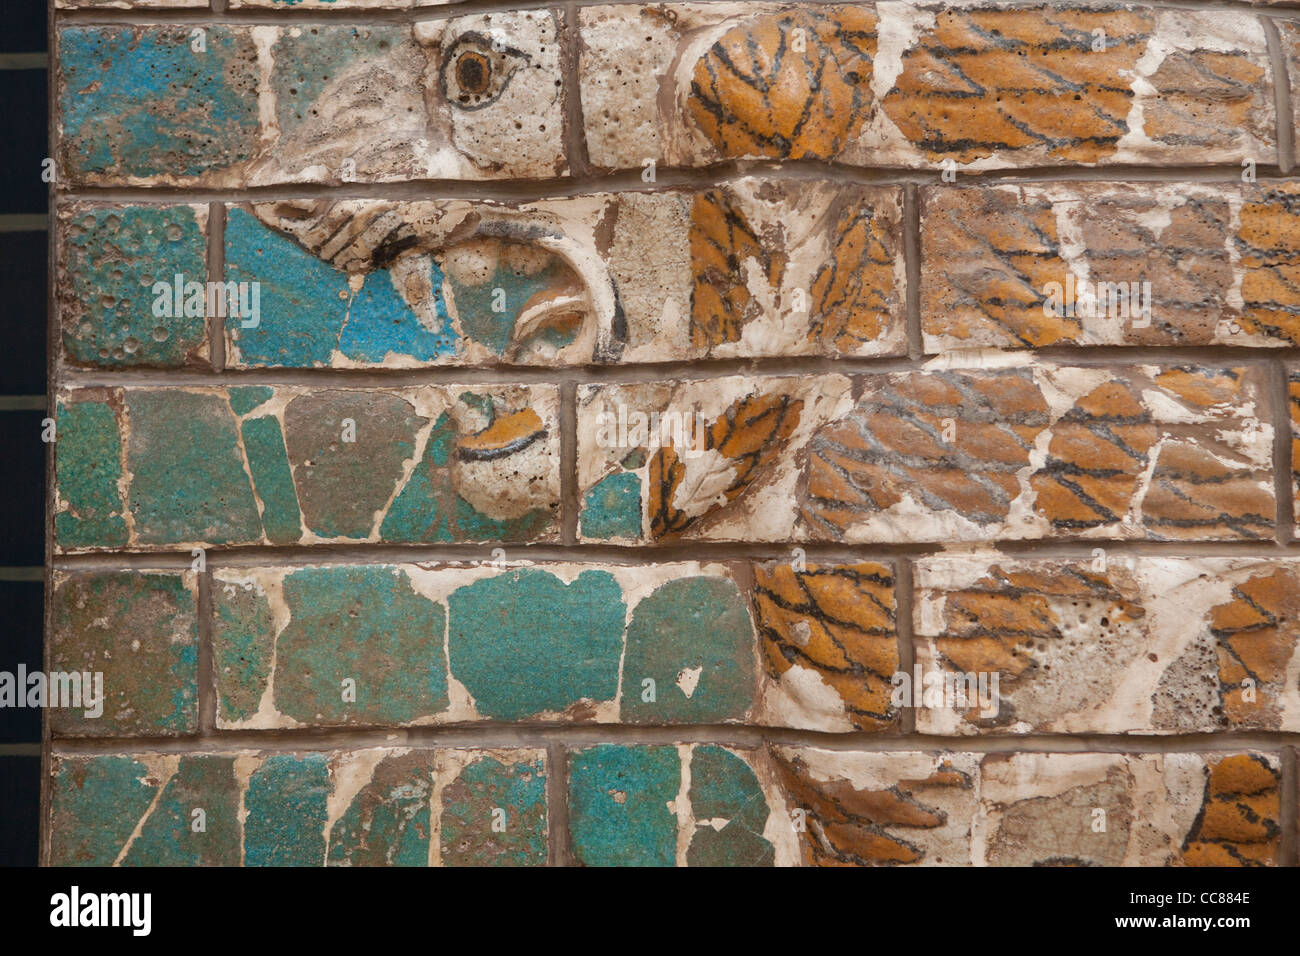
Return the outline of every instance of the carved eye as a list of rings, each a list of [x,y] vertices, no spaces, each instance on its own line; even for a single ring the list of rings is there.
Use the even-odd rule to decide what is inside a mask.
[[[472,32],[461,35],[444,53],[442,76],[443,91],[448,102],[462,109],[472,110],[484,107],[494,101],[505,89],[515,71],[529,59],[520,51],[484,35]]]
[[[487,91],[491,78],[491,61],[479,51],[468,50],[459,54],[455,66],[457,82],[464,95],[481,96]]]

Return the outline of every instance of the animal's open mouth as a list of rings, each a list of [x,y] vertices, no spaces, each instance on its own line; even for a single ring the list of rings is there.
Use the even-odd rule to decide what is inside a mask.
[[[434,256],[445,277],[443,287],[449,310],[464,338],[511,362],[550,358],[585,338],[593,316],[592,300],[586,282],[560,254],[523,241],[478,237],[449,247]]]

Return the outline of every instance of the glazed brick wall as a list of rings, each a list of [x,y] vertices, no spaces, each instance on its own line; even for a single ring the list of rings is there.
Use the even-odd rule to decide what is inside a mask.
[[[54,43],[56,197],[47,669],[103,674],[103,714],[52,708],[46,718],[43,859],[54,864],[434,865],[1297,865],[1300,695],[1300,198],[1294,174],[1300,23],[1287,5],[575,3],[503,11],[417,0],[57,0]],[[926,695],[933,676],[971,696]]]

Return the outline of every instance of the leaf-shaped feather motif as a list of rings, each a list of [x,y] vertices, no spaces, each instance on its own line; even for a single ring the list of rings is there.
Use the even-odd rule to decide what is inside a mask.
[[[814,671],[841,698],[850,721],[859,729],[878,729],[892,724],[898,711],[891,704],[891,677],[899,665],[892,572],[886,565],[871,563],[842,566],[810,566],[799,572],[787,563],[755,565],[754,607],[756,624],[763,643],[764,660],[769,674],[778,678],[796,665]]]
[[[755,258],[770,278],[771,264],[758,238],[741,212],[721,189],[713,189],[698,195],[692,205],[689,243],[694,273],[691,304],[691,339],[694,346],[707,349],[725,342],[738,342],[752,305],[752,296],[746,284],[743,265],[747,259]]]
[[[926,856],[924,849],[895,835],[894,828],[911,832],[943,826],[947,818],[942,810],[926,805],[912,792],[919,788],[972,788],[968,776],[943,764],[924,780],[899,780],[895,786],[877,790],[859,789],[846,779],[818,780],[799,756],[788,757],[773,751],[777,774],[790,805],[803,809],[807,816],[803,837],[806,860],[816,866],[849,866],[910,864],[921,862]]]
[[[707,429],[701,457],[683,460],[671,444],[660,448],[652,458],[649,467],[651,534],[655,540],[673,539],[679,536],[696,520],[735,500],[751,485],[766,464],[780,451],[798,424],[803,402],[785,394],[751,395],[736,402]]]

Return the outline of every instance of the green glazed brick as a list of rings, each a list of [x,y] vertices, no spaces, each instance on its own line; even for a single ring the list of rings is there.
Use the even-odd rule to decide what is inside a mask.
[[[307,386],[65,388],[58,402],[63,441],[57,450],[56,548],[62,552],[128,547],[147,550],[265,544],[294,545],[330,542],[510,542],[554,539],[558,534],[559,470],[558,389],[553,386],[495,385],[320,389]]]
[[[744,718],[752,703],[755,676],[754,635],[746,600],[734,582],[723,578],[688,577],[666,583],[636,605],[627,633],[627,648],[623,666],[623,720],[635,723],[693,722],[712,723]]]
[[[207,329],[204,315],[176,305],[177,289],[183,295],[189,283],[206,283],[206,206],[76,206],[62,214],[60,221],[61,267],[58,290],[60,324],[65,356],[71,364],[89,367],[149,367],[174,368],[199,364],[207,357]]]
[[[244,801],[247,814],[244,830],[244,863],[250,866],[321,866],[325,857],[325,826],[329,788],[329,757],[323,753],[271,755],[250,777]]]
[[[212,623],[218,727],[247,730],[349,725],[394,727],[478,721],[679,724],[739,723],[760,718],[759,651],[747,600],[728,565],[687,562],[642,566],[549,562],[519,567],[498,567],[493,564],[430,564],[228,567],[213,572]],[[779,723],[786,711],[771,711]]]
[[[673,866],[676,852],[677,819],[670,806],[677,797],[681,780],[681,760],[677,749],[669,746],[636,746],[602,745],[572,754],[569,763],[570,832],[576,861],[586,866]]]
[[[439,859],[442,866],[543,866],[548,859],[547,828],[547,770],[544,750],[465,751],[445,750],[439,752]]]
[[[483,716],[501,720],[517,720],[584,706],[583,702],[612,700],[616,694],[625,610],[618,584],[606,570],[585,570],[568,585],[546,570],[524,569],[477,581],[458,590],[450,596],[449,648],[452,671],[465,686]]]
[[[776,798],[766,795],[753,765],[758,754],[745,755],[716,745],[649,746],[604,744],[571,752],[569,759],[569,826],[574,856],[579,864],[589,866],[774,866],[778,850],[768,835]]]
[[[135,571],[55,573],[50,661],[51,670],[83,675],[83,698],[92,678],[98,703],[91,707],[55,707],[49,711],[49,725],[55,736],[165,736],[198,732],[197,679],[197,582],[193,572]]]
[[[56,415],[56,497],[54,521],[56,538],[65,548],[118,547],[129,543],[122,489],[122,441],[118,416],[121,409],[120,395],[96,390],[80,394],[75,401],[59,400]]]
[[[327,866],[427,866],[429,861],[430,825],[430,797],[433,786],[433,755],[429,751],[399,751],[385,752],[373,768],[368,782],[351,801],[343,815],[330,830]]]
[[[163,755],[56,757],[53,764],[50,859],[53,865],[191,866],[231,866],[240,864],[239,792],[234,757],[210,754]]]

